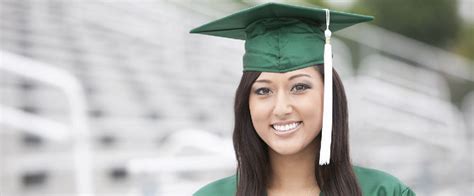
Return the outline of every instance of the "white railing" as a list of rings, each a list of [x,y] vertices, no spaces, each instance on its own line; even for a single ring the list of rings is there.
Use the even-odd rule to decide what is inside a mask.
[[[70,124],[65,124],[46,119],[40,116],[24,112],[18,109],[6,106],[0,103],[0,123],[20,130],[29,132],[54,141],[66,141],[70,138],[73,143],[74,163],[75,179],[78,196],[94,196],[94,190],[92,180],[92,174],[90,144],[89,145],[90,133],[88,125],[86,100],[81,83],[71,74],[63,70],[4,51],[0,51],[0,70],[1,70],[43,83],[57,88],[63,92],[69,102],[70,120]]]

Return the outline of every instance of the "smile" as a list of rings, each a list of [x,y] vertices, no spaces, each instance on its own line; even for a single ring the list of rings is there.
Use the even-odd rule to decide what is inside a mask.
[[[303,121],[297,121],[299,122],[294,122],[290,123],[280,124],[276,123],[271,125],[271,126],[277,133],[278,134],[288,133],[293,131],[297,129],[298,129],[302,122]]]

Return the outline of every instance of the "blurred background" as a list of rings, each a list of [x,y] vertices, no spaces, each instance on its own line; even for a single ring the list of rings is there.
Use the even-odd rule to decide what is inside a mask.
[[[0,196],[62,196],[77,195],[100,196],[107,195],[121,196],[190,195],[208,182],[233,174],[235,170],[235,161],[231,138],[233,123],[233,97],[241,75],[244,46],[242,41],[187,34],[190,29],[238,10],[269,1],[207,0],[0,0]],[[300,5],[324,7],[376,16],[374,22],[354,26],[336,33],[334,44],[335,68],[342,76],[348,96],[350,124],[351,152],[354,164],[386,171],[396,176],[411,187],[419,195],[473,195],[474,179],[473,167],[474,69],[474,0],[346,0],[332,1],[304,0],[298,1],[277,1]]]

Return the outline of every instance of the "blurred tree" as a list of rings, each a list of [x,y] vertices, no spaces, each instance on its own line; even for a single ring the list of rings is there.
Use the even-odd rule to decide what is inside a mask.
[[[472,24],[465,24],[464,26],[463,24],[455,50],[457,53],[474,60],[474,25]]]
[[[459,34],[461,21],[457,9],[457,0],[395,0],[359,0],[351,11],[375,16],[374,23],[384,28],[407,36],[435,46],[447,49],[451,49],[455,47],[457,35]]]
[[[326,0],[305,0],[305,2],[312,4],[319,7],[330,8],[330,6],[329,6],[327,2],[326,4]]]

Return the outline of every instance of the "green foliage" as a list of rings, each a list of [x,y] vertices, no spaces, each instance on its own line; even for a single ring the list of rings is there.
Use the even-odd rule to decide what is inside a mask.
[[[456,39],[460,30],[460,19],[457,10],[457,0],[360,0],[353,9],[352,11],[376,16],[373,23],[384,28],[407,36],[435,46],[447,49],[452,48],[456,43]]]
[[[312,4],[316,6],[326,8],[330,8],[330,7],[326,2],[325,4],[326,0],[305,0],[305,2]]]
[[[463,25],[463,27],[459,35],[458,43],[455,48],[455,50],[457,53],[474,60],[474,25],[472,24],[465,24],[467,25]]]

